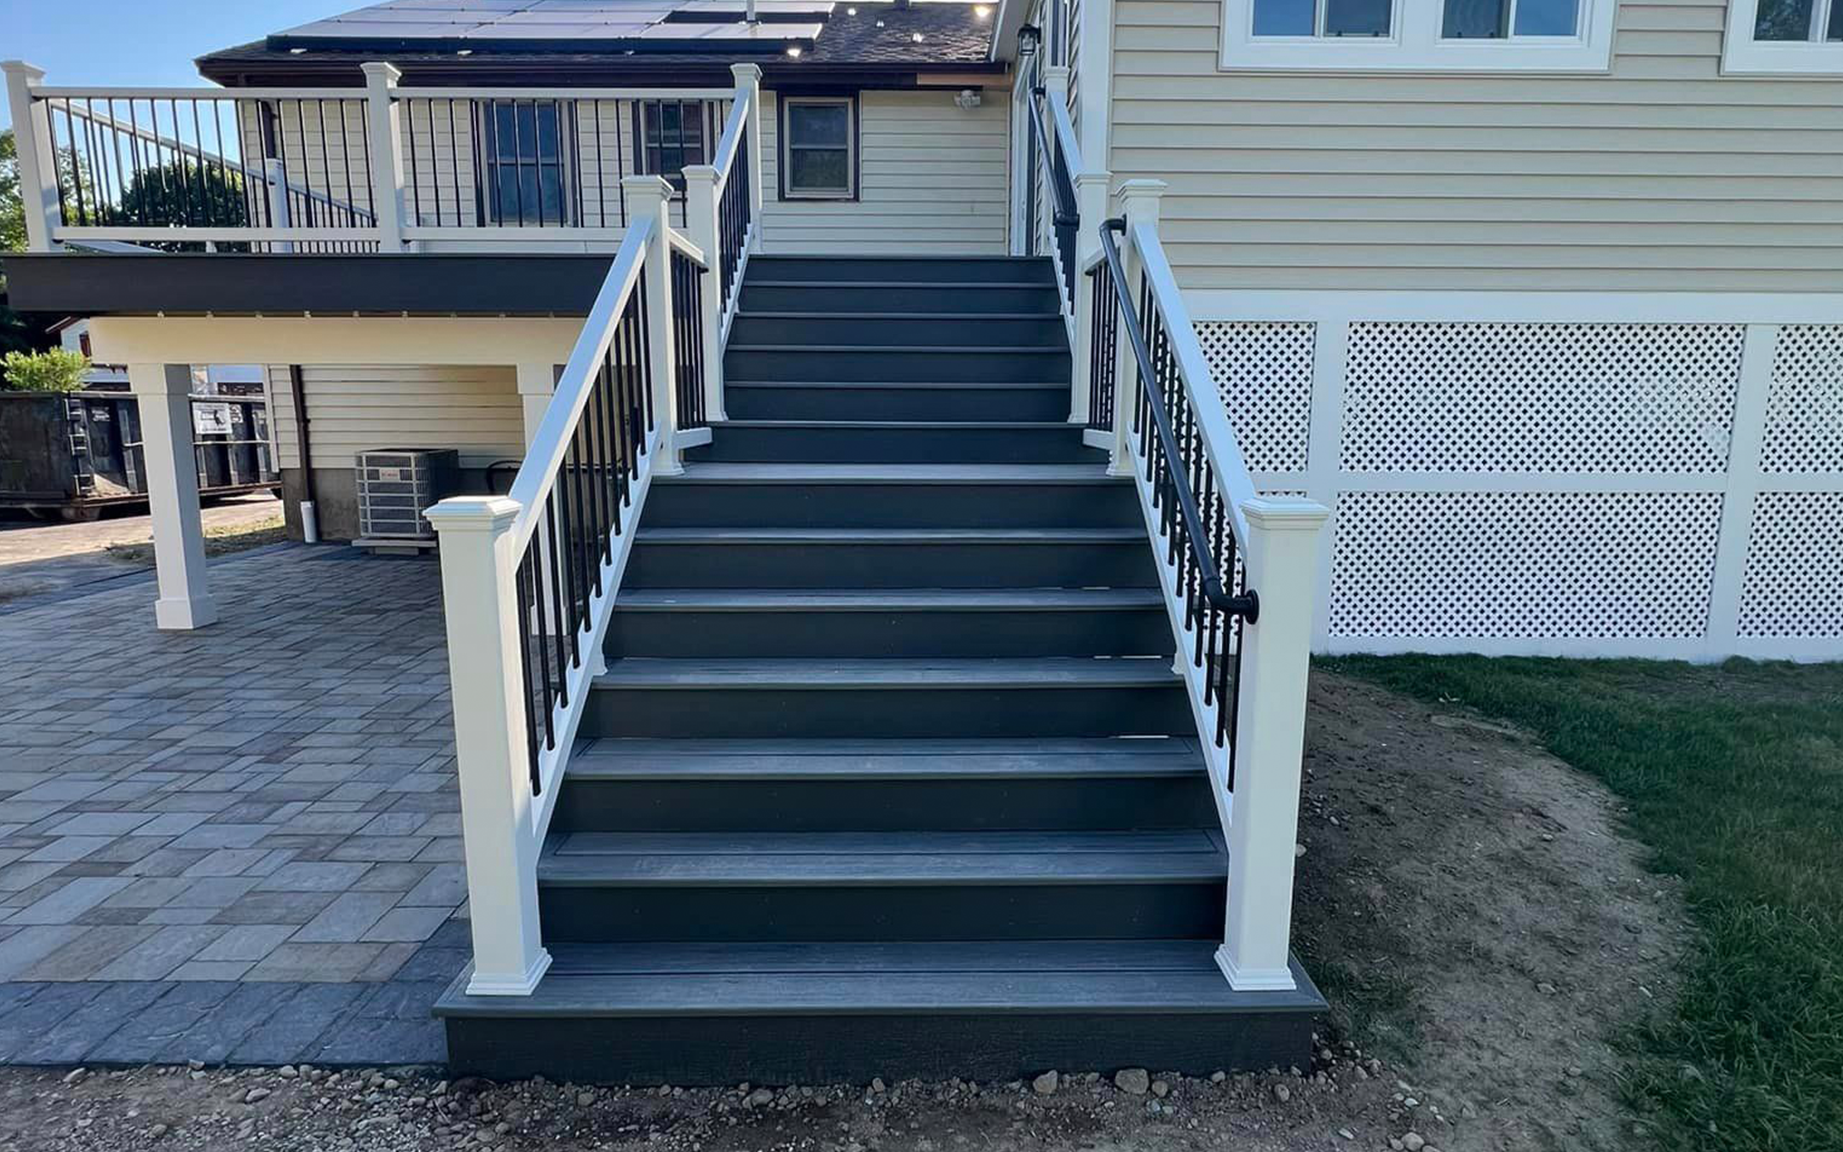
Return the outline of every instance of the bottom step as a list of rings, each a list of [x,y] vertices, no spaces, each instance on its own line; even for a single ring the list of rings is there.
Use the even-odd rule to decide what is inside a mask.
[[[446,1022],[451,1072],[505,1078],[544,1075],[552,1080],[687,1085],[853,1082],[911,1077],[1010,1080],[1050,1069],[1111,1071],[1129,1065],[1190,1074],[1308,1064],[1313,1020],[1327,1005],[1295,961],[1296,992],[1235,992],[1214,963],[1214,942],[1197,940],[1068,941],[782,944],[553,945],[554,965],[531,997],[468,996],[465,972],[435,1005]]]

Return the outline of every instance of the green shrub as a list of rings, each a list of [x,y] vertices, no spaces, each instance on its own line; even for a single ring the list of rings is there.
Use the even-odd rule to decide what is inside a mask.
[[[66,392],[79,390],[84,386],[86,374],[91,366],[89,358],[79,353],[61,349],[35,353],[9,352],[4,357],[5,387],[20,391],[45,392]]]

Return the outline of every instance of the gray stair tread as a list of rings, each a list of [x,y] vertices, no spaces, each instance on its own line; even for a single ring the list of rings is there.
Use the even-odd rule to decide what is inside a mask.
[[[893,381],[777,380],[757,381],[736,377],[725,377],[724,388],[763,389],[919,390],[960,391],[1007,391],[1030,390],[1067,392],[1071,388],[1068,380],[1054,381],[996,382],[990,381]]]
[[[1070,656],[1020,659],[735,659],[731,660],[627,658],[612,662],[608,672],[596,678],[597,687],[776,689],[781,688],[850,688],[1161,687],[1179,683],[1168,658],[1085,659]]]
[[[818,319],[930,321],[952,321],[970,324],[969,314],[964,312],[928,312],[897,310],[842,311],[838,310],[798,310],[778,309],[766,310],[745,308],[737,312],[737,318],[774,319]],[[982,312],[975,315],[978,322],[993,320],[1062,320],[1062,313],[1053,310],[1008,312]]]
[[[1011,344],[987,345],[939,345],[855,344],[812,344],[808,343],[760,344],[729,343],[725,351],[732,353],[761,352],[870,353],[905,354],[941,353],[978,355],[1005,354],[1069,356],[1068,347]]]
[[[862,420],[812,420],[733,419],[711,423],[714,433],[726,428],[785,429],[883,430],[889,429],[916,430],[945,430],[957,432],[976,430],[1038,431],[1059,430],[1079,433],[1082,426],[1065,421],[980,421]]]
[[[893,779],[1042,778],[1187,775],[1203,771],[1196,742],[1188,738],[1072,738],[886,741],[838,739],[682,740],[602,738],[585,743],[571,758],[567,772],[572,780],[703,779]]]
[[[769,590],[694,589],[632,589],[619,594],[616,607],[624,611],[768,611],[821,610],[866,612],[887,611],[1061,611],[1078,610],[1111,611],[1162,607],[1163,594],[1152,588],[1092,589],[1001,589]]]
[[[553,836],[539,862],[539,881],[547,885],[622,887],[672,885],[743,887],[981,884],[1119,884],[1212,883],[1226,877],[1226,859],[1216,840],[1204,830],[1129,832],[727,832],[705,833],[583,832]]]
[[[821,544],[1051,543],[1062,544],[1144,543],[1147,538],[1143,528],[817,528],[771,527],[728,527],[646,528],[643,523],[636,537],[636,543],[752,543]]]
[[[659,477],[658,483],[723,483],[746,484],[784,483],[849,485],[870,483],[929,484],[1059,485],[1075,483],[1128,484],[1128,479],[1107,476],[1103,462],[1087,464],[870,464],[842,463],[688,463],[682,477]]]
[[[902,288],[969,290],[1018,289],[1053,290],[1056,286],[1053,281],[1036,279],[1008,281],[953,280],[937,281],[840,278],[820,280],[814,279],[775,280],[750,278],[745,285],[749,288],[803,288],[826,289]]]
[[[1323,1010],[1323,1000],[1295,964],[1296,993],[1238,993],[1230,987],[1213,960],[1216,942],[1196,940],[1058,941],[768,944],[553,944],[553,966],[530,997],[468,997],[461,993],[466,973],[442,999],[437,1014],[474,1016],[849,1015],[992,1013],[1215,1013]]]

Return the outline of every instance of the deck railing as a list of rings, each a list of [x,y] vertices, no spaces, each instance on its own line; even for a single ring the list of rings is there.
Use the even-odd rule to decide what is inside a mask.
[[[549,962],[537,930],[535,861],[594,677],[605,669],[602,650],[634,532],[653,478],[681,472],[680,451],[700,436],[693,428],[706,387],[701,352],[702,281],[712,273],[710,257],[669,223],[670,184],[657,176],[630,176],[624,181],[631,222],[507,497],[450,497],[427,513],[440,535],[443,589],[475,958],[469,991],[479,994],[528,994]]]
[[[1081,321],[1086,337],[1085,418],[1092,441],[1109,445],[1114,474],[1132,477],[1154,548],[1158,577],[1178,647],[1176,667],[1187,690],[1229,849],[1229,898],[1219,965],[1238,990],[1294,988],[1289,956],[1292,881],[1310,642],[1326,509],[1307,500],[1258,496],[1158,234],[1159,181],[1132,180],[1120,188],[1121,218],[1093,223],[1096,245],[1083,271],[1093,279],[1082,299]]]
[[[1073,332],[1076,303],[1077,267],[1077,239],[1083,224],[1075,184],[1083,169],[1082,159],[1068,112],[1068,69],[1058,66],[1044,66],[1042,80],[1031,88],[1026,117],[1030,138],[1028,151],[1036,160],[1031,178],[1026,243],[1027,255],[1049,255],[1055,267],[1062,311]]]
[[[634,215],[621,184],[630,174],[662,175],[676,189],[670,217],[682,228],[697,209],[686,194],[686,169],[712,163],[726,175],[759,154],[758,125],[732,137],[738,104],[756,104],[759,68],[740,66],[735,89],[402,88],[396,68],[382,63],[365,64],[366,87],[277,89],[67,88],[44,86],[42,71],[16,61],[6,63],[9,102],[16,124],[30,248],[43,251],[65,244],[134,243],[163,249],[292,252],[425,250],[494,243],[611,251]],[[728,205],[744,232],[760,214]],[[745,194],[760,181],[745,178],[735,185]],[[725,269],[724,295],[735,278],[734,266]]]

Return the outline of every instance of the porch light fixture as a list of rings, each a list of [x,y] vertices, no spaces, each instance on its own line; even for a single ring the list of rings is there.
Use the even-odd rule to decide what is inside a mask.
[[[1017,30],[1019,54],[1034,54],[1040,44],[1041,34],[1037,26],[1030,24],[1024,24]]]

